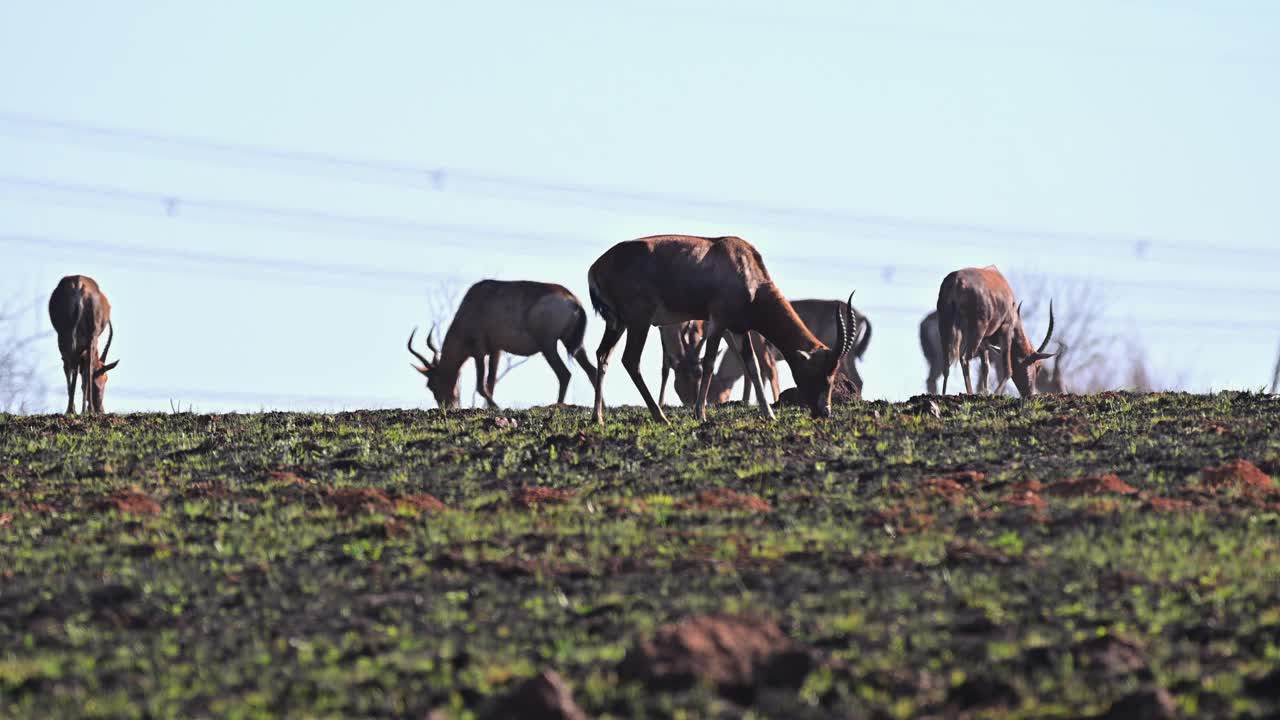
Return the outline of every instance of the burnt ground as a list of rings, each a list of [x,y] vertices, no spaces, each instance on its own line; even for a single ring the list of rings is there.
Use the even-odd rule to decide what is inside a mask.
[[[413,717],[481,714],[524,679],[548,669],[562,675],[589,716],[782,717],[1074,717],[1172,710],[1188,717],[1263,717],[1280,712],[1280,417],[1280,399],[1257,394],[1110,394],[1084,397],[916,399],[847,405],[826,423],[786,409],[774,425],[743,408],[725,407],[701,425],[677,409],[672,428],[653,426],[642,409],[613,410],[607,428],[593,427],[583,408],[490,412],[385,411],[336,414],[161,415],[0,417],[0,717]],[[618,671],[627,650],[665,624],[705,612],[745,613],[770,619],[812,660],[788,687],[651,687]]]

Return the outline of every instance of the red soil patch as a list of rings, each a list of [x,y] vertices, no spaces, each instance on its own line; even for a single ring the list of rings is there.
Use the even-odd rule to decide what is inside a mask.
[[[269,471],[267,474],[267,479],[272,482],[277,484],[305,486],[308,484],[306,480],[294,473],[286,471]]]
[[[1142,509],[1150,511],[1163,512],[1179,512],[1189,510],[1194,504],[1190,501],[1177,499],[1161,496],[1152,496],[1147,498],[1143,504]]]
[[[1012,492],[1000,498],[1001,503],[1015,507],[1028,508],[1039,511],[1045,508],[1048,503],[1036,492],[1028,489],[1020,492]]]
[[[513,503],[521,507],[528,508],[539,505],[561,505],[570,501],[574,494],[570,491],[543,486],[524,486],[513,491],[512,496]]]
[[[958,540],[948,544],[945,551],[946,561],[951,564],[988,563],[1005,565],[1013,562],[1013,558],[997,549],[969,541]]]
[[[923,487],[926,493],[950,499],[953,503],[960,502],[966,493],[965,487],[955,480],[948,477],[927,478],[923,483]]]
[[[364,487],[362,488],[334,488],[326,490],[325,495],[328,502],[336,507],[340,515],[351,515],[363,512],[376,512],[389,513],[393,508],[391,500],[384,491],[377,488]]]
[[[1237,460],[1218,467],[1203,469],[1202,475],[1205,485],[1216,490],[1235,488],[1244,491],[1264,494],[1274,492],[1276,488],[1271,478],[1251,462],[1244,460]]]
[[[954,483],[966,487],[973,487],[981,483],[985,480],[985,474],[981,472],[970,470],[963,470],[944,474],[929,478],[926,483],[934,481],[942,481]]]
[[[441,501],[432,495],[424,493],[398,497],[396,500],[397,507],[406,507],[414,510],[423,511],[431,513],[440,512],[447,509],[446,505]]]
[[[1106,494],[1130,495],[1138,492],[1135,488],[1122,481],[1114,474],[1103,475],[1063,480],[1052,484],[1047,488],[1046,492],[1054,496],[1067,497],[1079,497]]]
[[[137,487],[132,487],[118,490],[103,498],[97,504],[97,509],[104,511],[113,509],[126,514],[143,515],[157,514],[161,512],[161,506]]]
[[[906,508],[899,506],[876,511],[868,514],[864,519],[864,524],[870,527],[887,528],[897,534],[909,534],[925,530],[933,525],[935,518],[932,514],[913,512]]]
[[[737,510],[749,512],[772,512],[773,508],[769,503],[755,495],[739,493],[725,488],[700,491],[694,502],[686,501],[679,503],[680,507],[686,508],[691,507],[698,510]]]

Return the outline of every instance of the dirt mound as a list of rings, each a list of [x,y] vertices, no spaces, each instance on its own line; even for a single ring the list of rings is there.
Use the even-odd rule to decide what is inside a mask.
[[[134,486],[117,490],[99,500],[95,507],[101,511],[116,510],[123,513],[138,515],[152,515],[161,513],[161,506],[138,487]]]
[[[1133,692],[1115,701],[1106,712],[1099,716],[1100,720],[1172,720],[1178,717],[1177,705],[1170,693],[1162,687],[1148,687]]]
[[[565,490],[544,486],[524,486],[513,490],[511,497],[512,504],[527,509],[537,506],[548,505],[562,505],[568,503],[573,497],[572,491]]]
[[[694,500],[680,503],[681,507],[703,510],[733,510],[751,512],[772,512],[773,508],[770,504],[757,496],[749,494],[739,493],[726,488],[716,488],[716,489],[700,491]]]
[[[715,684],[726,696],[741,702],[749,702],[761,687],[798,687],[815,664],[813,655],[790,640],[774,622],[753,617],[733,615],[701,615],[691,617],[679,623],[662,627],[651,637],[640,640],[626,655],[617,668],[622,679],[641,681],[654,690],[678,690],[688,688],[700,680]]]
[[[1080,497],[1107,494],[1129,495],[1138,493],[1137,489],[1122,481],[1117,475],[1108,473],[1103,475],[1069,479],[1053,483],[1045,490],[1048,494],[1060,497]]]
[[[921,484],[926,493],[947,498],[955,502],[960,501],[966,493],[966,488],[953,478],[947,477],[936,477],[927,479]]]
[[[432,495],[423,493],[397,497],[395,500],[397,507],[407,507],[416,510],[434,513],[446,510],[448,506]]]
[[[974,564],[991,564],[1006,565],[1014,562],[1014,558],[995,548],[968,541],[959,540],[949,543],[946,548],[945,557],[948,565]]]
[[[290,485],[305,486],[308,484],[306,480],[300,476],[292,472],[286,471],[268,471],[266,475],[268,480],[273,483],[283,485]]]
[[[392,501],[383,490],[371,487],[346,487],[344,488],[330,488],[324,494],[326,501],[335,507],[340,515],[348,516],[366,512],[379,512],[386,513],[391,512],[393,508]]]
[[[491,710],[480,716],[486,720],[586,720],[587,716],[574,700],[572,692],[560,675],[553,671],[544,671],[522,683],[495,704]]]
[[[932,526],[937,519],[933,514],[918,512],[909,507],[901,505],[877,510],[867,514],[864,518],[864,525],[868,527],[882,528],[894,534],[909,534],[926,530]]]
[[[1194,504],[1190,501],[1160,496],[1151,496],[1146,498],[1142,506],[1143,510],[1159,512],[1180,512],[1188,510],[1192,508]]]
[[[1275,492],[1276,488],[1271,478],[1252,463],[1246,460],[1237,460],[1221,466],[1210,468],[1205,468],[1202,472],[1202,477],[1205,485],[1215,490],[1234,489],[1250,492],[1267,494]]]
[[[1150,675],[1146,655],[1142,648],[1133,642],[1123,638],[1109,635],[1103,637],[1093,638],[1079,643],[1073,650],[1078,667],[1098,669],[1110,675],[1126,675],[1140,672],[1146,677]]]

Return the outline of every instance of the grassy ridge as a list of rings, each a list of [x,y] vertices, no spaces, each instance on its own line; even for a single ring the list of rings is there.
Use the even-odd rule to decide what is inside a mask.
[[[1280,476],[1280,399],[1255,394],[1223,393],[936,400],[840,407],[828,423],[786,409],[772,426],[746,408],[721,408],[705,425],[676,410],[672,428],[653,426],[642,409],[614,409],[607,428],[594,427],[581,407],[504,413],[387,411],[336,414],[49,416],[0,419],[0,716],[421,716],[438,707],[465,714],[543,667],[558,670],[573,683],[578,701],[591,715],[737,717],[743,711],[706,687],[668,695],[619,681],[614,668],[636,636],[695,612],[743,609],[776,618],[790,636],[830,658],[797,693],[761,697],[756,713],[784,717],[980,712],[996,716],[1078,716],[1101,711],[1141,686],[1163,686],[1187,714],[1224,717],[1280,711],[1280,689],[1266,677],[1280,658],[1280,501],[1262,477],[1203,475],[1201,470],[1242,458]]]

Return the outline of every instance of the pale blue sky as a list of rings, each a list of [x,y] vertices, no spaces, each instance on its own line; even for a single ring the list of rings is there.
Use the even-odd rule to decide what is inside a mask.
[[[946,271],[969,264],[1097,278],[1113,300],[1107,330],[1138,334],[1162,371],[1183,373],[1192,389],[1257,388],[1269,378],[1278,340],[1280,127],[1280,4],[1246,0],[1026,2],[499,2],[6,2],[0,11],[0,291],[42,302],[32,327],[47,325],[42,301],[64,273],[97,277],[113,304],[119,365],[107,395],[112,410],[168,409],[170,398],[199,410],[432,405],[402,346],[411,327],[424,324],[435,276],[560,281],[586,299],[585,270],[614,242],[654,233],[738,234],[758,245],[782,289],[793,297],[840,296],[853,289],[876,330],[864,367],[869,397],[904,398],[923,389],[916,329]],[[399,174],[302,164],[50,127],[48,121],[422,168]],[[513,372],[497,390],[503,404],[526,405],[554,400],[554,375],[537,357]],[[626,373],[614,372],[605,389],[611,403],[639,401]],[[41,356],[51,389],[61,382],[55,342],[49,338]],[[591,387],[577,372],[570,399],[588,403]],[[645,356],[657,386],[657,332]],[[587,344],[593,353],[601,325],[593,316]],[[155,197],[179,198],[174,218]],[[446,168],[440,188],[430,182],[431,168]],[[1028,318],[1032,335],[1043,332],[1043,318]],[[499,185],[492,176],[531,181]]]

